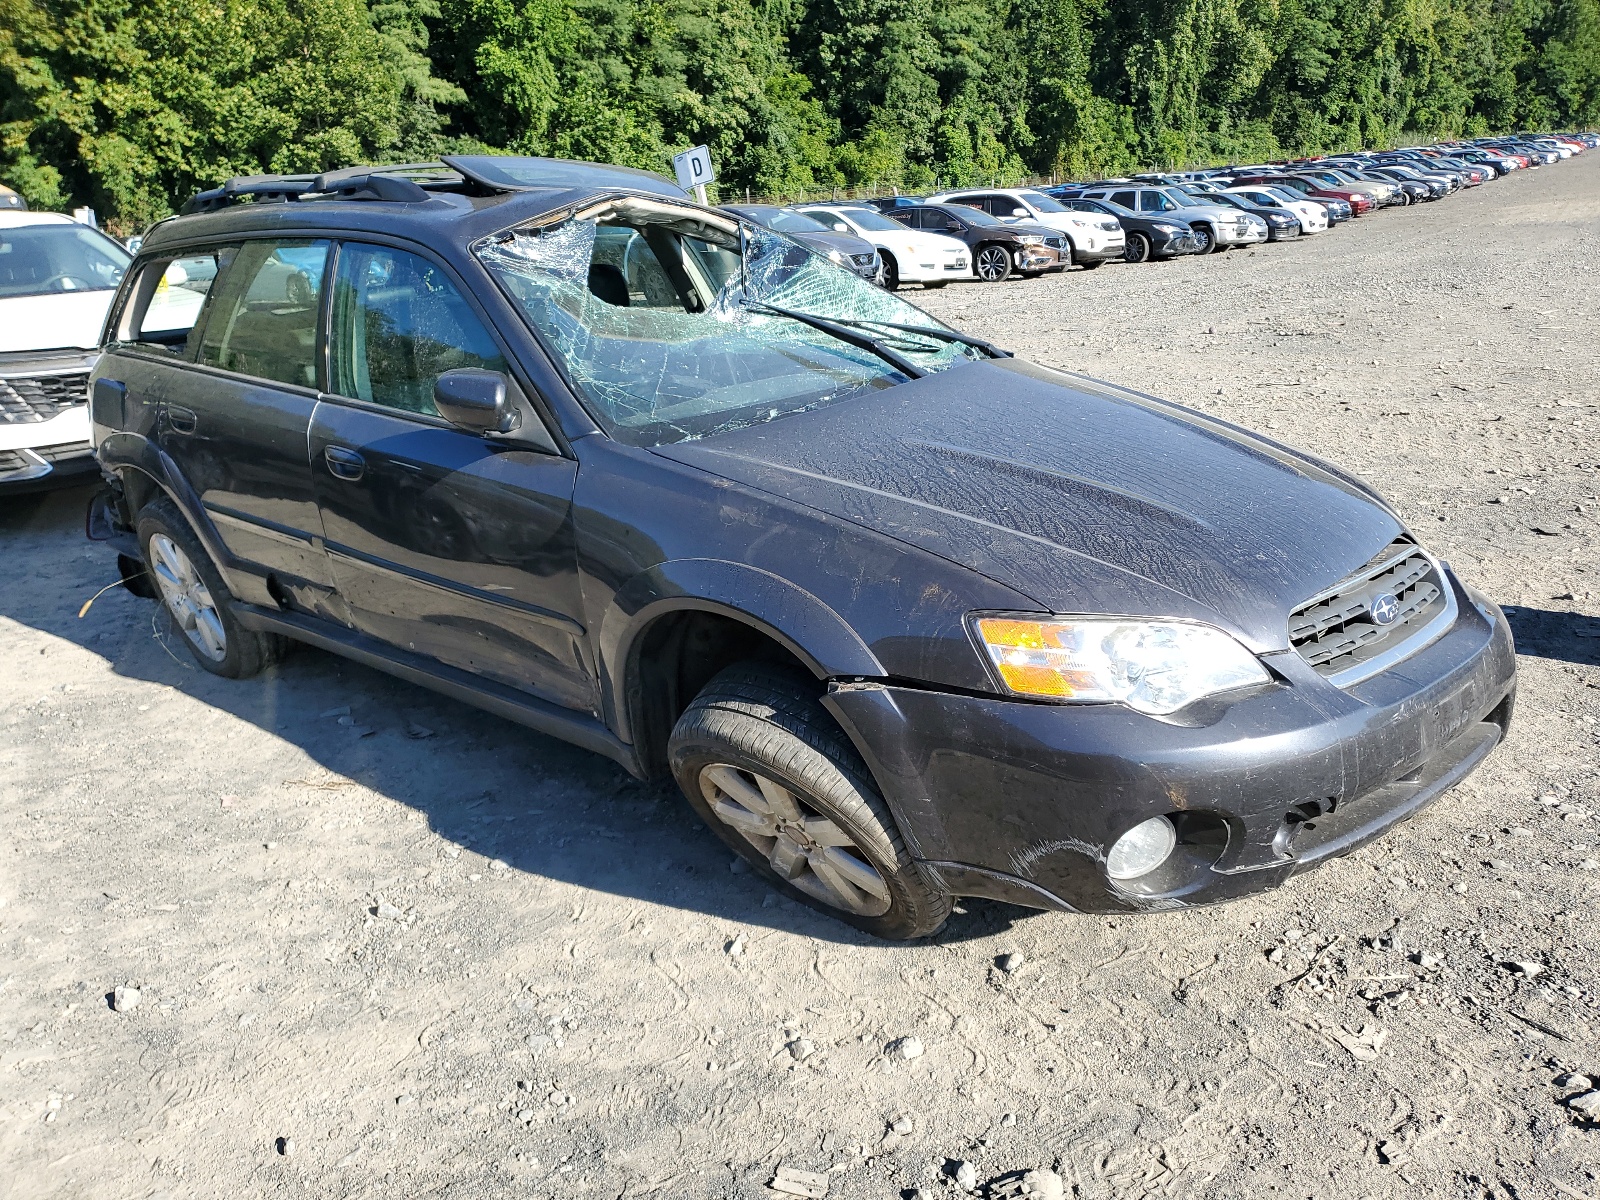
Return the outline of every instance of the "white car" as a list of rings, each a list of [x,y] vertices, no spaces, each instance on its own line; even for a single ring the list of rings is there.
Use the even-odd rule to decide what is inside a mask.
[[[1071,210],[1040,190],[1024,189],[972,189],[944,192],[927,198],[926,203],[951,203],[972,206],[1006,222],[1032,222],[1060,231],[1068,237],[1070,261],[1089,269],[1124,256],[1125,234],[1119,222],[1108,216]]]
[[[1289,211],[1299,220],[1302,234],[1310,234],[1326,231],[1329,227],[1326,207],[1320,204],[1295,195],[1285,190],[1261,186],[1237,186],[1226,189],[1227,193],[1237,195],[1258,205],[1268,208],[1279,208]]]
[[[944,235],[912,230],[874,209],[841,204],[809,204],[798,209],[840,232],[854,233],[875,246],[883,265],[881,284],[890,291],[903,283],[920,283],[929,287],[941,287],[950,280],[971,277],[971,263],[968,247],[961,241]]]
[[[0,493],[28,490],[95,472],[87,407],[87,386],[107,311],[131,259],[123,247],[94,229],[62,215],[6,208],[0,211]]]

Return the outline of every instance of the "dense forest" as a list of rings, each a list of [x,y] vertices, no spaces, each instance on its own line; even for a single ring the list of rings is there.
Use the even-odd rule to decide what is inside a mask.
[[[903,186],[1235,160],[1507,129],[1592,126],[1600,122],[1600,0],[0,0],[0,178],[42,207],[88,204],[124,228],[170,211],[196,190],[234,174],[312,170],[362,161],[405,161],[482,148],[610,161],[669,171],[672,151],[708,142],[726,188],[780,196],[844,185]]]

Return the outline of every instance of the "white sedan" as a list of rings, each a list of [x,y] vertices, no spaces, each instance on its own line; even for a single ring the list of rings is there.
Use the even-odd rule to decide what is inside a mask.
[[[1326,208],[1322,205],[1284,190],[1260,186],[1238,186],[1226,189],[1227,194],[1233,194],[1265,208],[1279,208],[1289,211],[1299,220],[1302,234],[1310,234],[1324,231],[1330,228]]]
[[[971,278],[970,251],[962,241],[944,235],[910,229],[874,209],[844,204],[813,204],[800,206],[800,210],[838,231],[854,233],[874,245],[883,264],[882,286],[892,291],[903,283],[920,283],[929,287],[941,287],[950,280]]]

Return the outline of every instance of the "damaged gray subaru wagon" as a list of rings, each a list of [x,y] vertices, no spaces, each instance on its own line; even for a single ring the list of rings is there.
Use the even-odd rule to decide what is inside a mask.
[[[1387,502],[1340,469],[1224,422],[1111,385],[1031,364],[949,327],[792,241],[695,204],[659,176],[549,160],[453,157],[442,163],[233,181],[151,230],[117,297],[92,385],[93,440],[112,485],[91,510],[90,533],[116,545],[129,580],[164,602],[202,668],[229,677],[252,675],[296,640],[352,657],[609,756],[639,777],[673,775],[705,824],[780,890],[885,938],[931,934],[963,894],[1053,910],[1165,910],[1258,892],[1378,836],[1461,781],[1503,737],[1514,700],[1514,651],[1504,616],[1416,539]]]

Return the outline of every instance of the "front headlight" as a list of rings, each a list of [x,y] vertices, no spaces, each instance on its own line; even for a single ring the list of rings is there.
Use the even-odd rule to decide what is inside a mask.
[[[1040,235],[1019,235],[1018,239],[1021,244],[1030,246],[1043,245],[1045,238]]]
[[[836,249],[830,249],[827,254],[828,259],[837,264],[843,261],[840,252]]]
[[[1184,232],[1181,227],[1167,223],[1156,223],[1152,226],[1158,230],[1170,235],[1175,235]]]
[[[1021,615],[976,618],[974,628],[1006,690],[1017,695],[1071,702],[1118,702],[1152,716],[1171,713],[1204,696],[1269,681],[1270,677],[1258,659],[1232,637],[1211,626],[1185,620],[1141,620],[1101,617],[1041,620]]]

